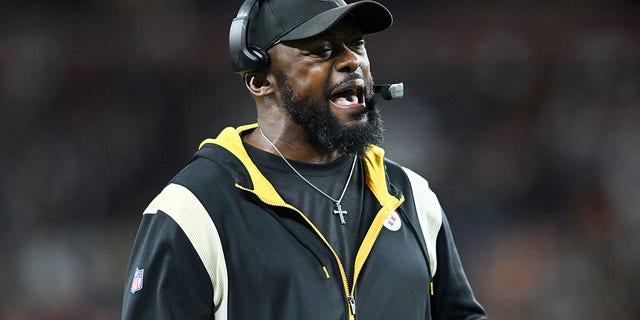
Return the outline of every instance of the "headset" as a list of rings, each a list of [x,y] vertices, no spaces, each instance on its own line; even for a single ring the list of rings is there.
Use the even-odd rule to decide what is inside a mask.
[[[252,71],[260,70],[269,66],[271,62],[267,53],[263,50],[255,46],[249,46],[247,36],[252,10],[259,4],[261,0],[245,0],[231,24],[229,35],[230,58],[232,70],[236,73],[241,74]],[[404,94],[404,87],[403,83],[396,83],[394,84],[382,84],[373,86],[374,92],[379,94],[384,100],[393,100],[402,98]]]
[[[237,15],[232,21],[229,34],[229,42],[231,66],[234,72],[240,74],[261,69],[270,66],[270,59],[267,53],[260,48],[253,46],[249,46],[247,36],[251,15],[253,8],[259,5],[260,0],[245,0],[239,10]]]

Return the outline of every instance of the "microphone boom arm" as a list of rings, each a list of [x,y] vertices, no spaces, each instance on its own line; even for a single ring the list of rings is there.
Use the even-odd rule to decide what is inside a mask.
[[[373,86],[373,91],[380,94],[383,99],[388,100],[393,100],[402,98],[404,94],[404,85],[401,81],[400,83],[388,84],[381,84]]]

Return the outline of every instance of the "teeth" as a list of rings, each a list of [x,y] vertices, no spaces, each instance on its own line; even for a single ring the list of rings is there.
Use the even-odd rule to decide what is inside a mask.
[[[341,92],[336,93],[332,101],[338,105],[347,106],[351,106],[357,104],[362,104],[364,107],[363,89],[356,86],[354,87],[348,88]]]

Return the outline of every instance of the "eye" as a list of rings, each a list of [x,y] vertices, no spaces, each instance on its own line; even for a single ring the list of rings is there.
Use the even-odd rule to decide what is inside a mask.
[[[360,52],[358,53],[365,51],[365,40],[361,38],[360,39],[356,39],[348,43],[348,47],[355,52]]]
[[[314,48],[309,51],[310,55],[325,59],[329,58],[332,54],[333,48],[329,43],[325,43]]]

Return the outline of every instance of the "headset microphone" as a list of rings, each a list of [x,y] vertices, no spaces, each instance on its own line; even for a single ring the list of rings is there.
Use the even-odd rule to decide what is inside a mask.
[[[373,89],[375,93],[379,93],[382,98],[386,100],[393,100],[402,98],[404,94],[404,86],[402,82],[398,83],[390,84],[385,84],[373,85]]]

